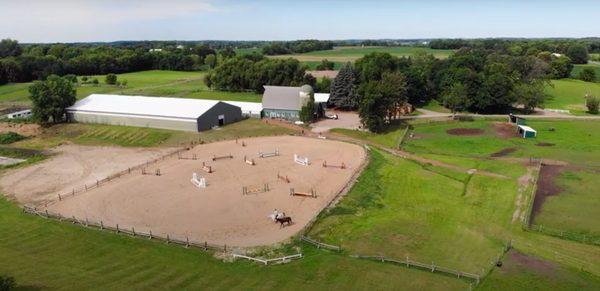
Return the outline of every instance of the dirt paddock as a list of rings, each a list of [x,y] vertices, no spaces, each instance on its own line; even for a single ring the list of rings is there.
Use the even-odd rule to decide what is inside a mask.
[[[361,146],[336,141],[287,136],[277,137],[264,137],[199,145],[182,155],[185,159],[180,159],[175,155],[149,167],[146,171],[149,175],[142,175],[140,170],[124,176],[99,187],[49,205],[48,210],[69,217],[74,216],[79,219],[87,219],[113,226],[147,232],[151,230],[153,234],[181,238],[193,241],[244,247],[267,245],[284,241],[299,231],[329,203],[349,181],[365,160],[366,154]],[[293,225],[282,228],[267,217],[275,209],[284,212],[293,219]],[[207,188],[198,188],[190,182],[193,172],[206,178]],[[290,196],[290,187],[299,192],[308,192],[313,188],[316,192],[316,198],[295,196]],[[242,188],[262,188],[267,183],[270,191],[243,195]],[[309,158],[310,166],[304,166],[294,162],[294,154]],[[271,152],[279,150],[279,156],[264,158],[259,157],[259,152]],[[345,169],[321,166],[325,160],[330,165],[345,165]],[[202,170],[202,162],[213,169],[213,174]],[[214,156],[224,156],[232,154],[233,158],[212,160]],[[277,174],[287,176],[290,183],[278,178]],[[255,160],[254,166],[244,162],[244,156],[249,160]],[[160,168],[160,176],[152,175]],[[120,165],[125,168],[133,165]]]
[[[537,187],[533,204],[532,211],[532,221],[534,221],[536,214],[540,212],[547,197],[560,194],[562,190],[560,187],[555,184],[555,179],[557,179],[565,169],[567,167],[560,165],[551,165],[543,164],[540,170],[539,177],[537,183]]]
[[[482,135],[486,132],[484,130],[477,128],[454,128],[446,131],[447,133],[451,135],[464,136],[477,136]]]

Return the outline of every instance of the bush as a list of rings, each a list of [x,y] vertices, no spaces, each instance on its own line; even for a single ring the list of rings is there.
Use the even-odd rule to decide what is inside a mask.
[[[105,83],[109,85],[113,85],[117,84],[117,76],[115,74],[109,73],[111,74],[107,74],[105,78]]]
[[[578,78],[584,81],[589,82],[594,82],[596,79],[596,73],[594,69],[587,67],[580,72],[579,73]]]
[[[15,288],[16,287],[16,283],[13,277],[6,277],[0,276],[0,291],[9,291]]]
[[[78,83],[77,76],[73,74],[68,74],[63,77],[64,78],[72,82],[73,83]]]
[[[94,78],[92,81],[93,84],[95,85],[99,84],[99,82],[97,78]]]
[[[9,144],[26,139],[26,137],[14,132],[10,132],[6,133],[0,134],[0,144]]]
[[[588,108],[588,112],[594,114],[598,114],[600,105],[600,98],[593,96],[586,96],[586,107]]]
[[[81,78],[83,82],[87,82],[88,81],[88,77],[86,76],[84,76]]]

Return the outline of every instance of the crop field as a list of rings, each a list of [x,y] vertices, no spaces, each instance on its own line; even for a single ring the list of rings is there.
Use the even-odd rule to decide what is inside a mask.
[[[423,52],[431,54],[438,58],[446,58],[452,54],[454,50],[437,50],[428,48],[414,47],[407,47],[336,47],[332,50],[316,51],[300,54],[287,55],[271,56],[274,58],[287,58],[291,57],[297,59],[302,62],[318,62],[324,59],[335,62],[353,62],[358,59],[369,53],[375,52],[390,53],[390,54],[398,57],[411,56],[418,52]]]
[[[231,92],[213,91],[207,88],[203,81],[204,72],[196,72],[162,71],[155,70],[153,71],[148,71],[120,74],[117,76],[119,81],[127,80],[127,87],[121,87],[103,84],[105,76],[92,76],[89,78],[98,78],[100,85],[82,84],[76,87],[77,91],[77,98],[80,99],[94,93],[112,94],[157,96],[223,100],[257,102],[261,102],[261,95],[249,92]],[[25,105],[30,104],[28,87],[31,83],[19,83],[15,84],[8,84],[0,86],[0,107],[8,105],[20,104]]]
[[[592,94],[590,95],[600,96],[600,83],[585,82],[580,80],[570,79],[563,79],[559,80],[552,80],[551,82],[552,86],[546,86],[546,92],[551,98],[545,102],[545,108],[552,109],[559,109],[570,110],[572,114],[581,115],[586,114],[587,109],[585,106],[585,98],[586,94]]]

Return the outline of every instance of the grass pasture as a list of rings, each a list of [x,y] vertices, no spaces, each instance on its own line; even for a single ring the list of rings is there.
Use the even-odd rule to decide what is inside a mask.
[[[582,115],[586,114],[587,109],[585,106],[585,98],[586,94],[592,94],[590,95],[600,96],[600,83],[585,82],[580,80],[570,79],[563,79],[559,80],[552,80],[551,82],[552,86],[546,86],[546,93],[551,97],[545,103],[545,108],[552,109],[557,109],[570,110],[571,114]]]
[[[173,97],[238,101],[261,102],[261,95],[250,92],[232,92],[214,91],[207,88],[203,81],[206,72],[190,72],[153,70],[132,73],[118,74],[118,80],[127,80],[127,87],[121,87],[103,84],[105,76],[101,75],[97,76],[92,76],[89,78],[96,78],[100,81],[100,85],[82,84],[76,87],[77,91],[77,98],[81,99],[93,93],[129,95],[139,95]],[[28,88],[31,83],[17,83],[15,84],[8,84],[0,86],[0,106],[5,106],[11,104],[17,104],[26,105],[30,104]]]
[[[407,46],[395,47],[351,47],[343,46],[341,47],[336,47],[331,50],[315,51],[301,54],[269,56],[275,58],[295,58],[302,62],[318,62],[324,59],[334,62],[353,62],[367,54],[374,52],[390,53],[392,55],[399,57],[408,57],[413,55],[418,52],[423,52],[431,54],[438,58],[446,58],[452,54],[454,50],[439,50],[422,47],[411,47]]]
[[[402,260],[407,256],[414,260],[480,274],[483,268],[487,268],[490,260],[499,254],[508,239],[507,232],[517,188],[516,182],[512,180],[474,175],[467,184],[463,179],[466,175],[443,168],[444,172],[433,171],[414,162],[399,158],[373,150],[371,163],[366,172],[344,200],[320,219],[311,231],[310,236],[334,244],[340,244],[350,252],[365,255],[381,255]]]
[[[506,255],[501,268],[495,268],[493,272],[485,279],[478,289],[481,290],[598,290],[600,287],[600,278],[579,270],[559,265],[551,261],[530,255],[524,254],[516,250],[512,250]]]
[[[492,125],[494,121],[480,119],[470,122],[440,122],[425,124],[415,124],[413,133],[424,137],[417,139],[406,139],[403,145],[404,150],[421,154],[431,154],[458,157],[488,158],[492,154],[507,148],[516,148],[508,156],[525,158],[532,157],[560,160],[574,164],[590,166],[600,166],[600,132],[596,129],[600,128],[600,121],[584,120],[571,121],[559,120],[537,120],[529,119],[527,124],[538,131],[538,136],[533,139],[512,138],[508,139],[501,138],[496,135]],[[454,128],[476,128],[484,131],[484,135],[470,136],[462,136],[450,135],[446,131]],[[541,143],[550,144],[550,146],[537,146]]]
[[[579,236],[585,235],[589,240],[600,242],[600,225],[597,224],[600,219],[600,195],[597,190],[600,189],[600,183],[597,172],[583,170],[567,169],[552,182],[561,189],[559,194],[546,197],[539,212],[534,216],[534,223],[545,227],[563,231]]]

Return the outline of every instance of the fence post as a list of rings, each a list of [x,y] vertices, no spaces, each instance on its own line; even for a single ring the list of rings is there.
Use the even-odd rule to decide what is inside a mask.
[[[117,233],[121,232],[119,230],[119,226],[120,225],[116,224],[116,229]]]
[[[170,238],[168,233],[167,235],[167,244],[171,243],[170,242]]]
[[[149,239],[152,239],[153,237],[152,232],[153,231],[149,230]]]
[[[100,228],[102,231],[103,227],[103,222],[101,219],[100,224]]]
[[[207,241],[205,241],[204,248],[205,252],[208,248]]]
[[[406,256],[406,266],[409,267],[409,258],[410,257]]]
[[[62,201],[62,198],[60,194],[58,194],[59,201]]]
[[[189,239],[187,235],[186,237],[186,248],[190,247],[189,246]]]
[[[85,226],[88,227],[89,226],[89,222],[87,216],[86,218],[86,222]]]
[[[136,236],[135,230],[133,226],[132,228],[132,232],[133,236]]]
[[[50,217],[49,216],[47,208],[45,211],[46,217]]]

